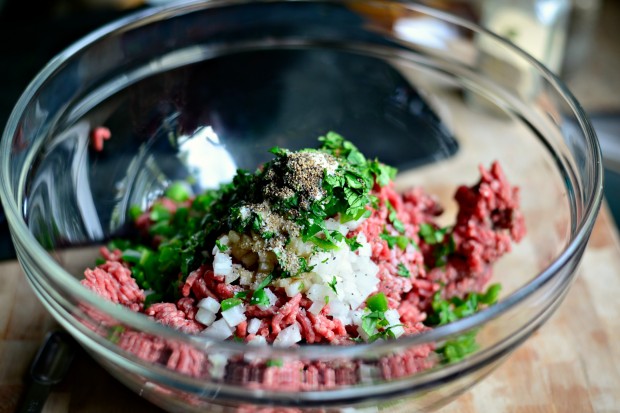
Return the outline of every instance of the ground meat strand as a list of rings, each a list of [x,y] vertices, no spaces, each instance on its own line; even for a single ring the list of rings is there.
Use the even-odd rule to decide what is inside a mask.
[[[139,288],[136,282],[131,276],[131,272],[127,267],[116,261],[106,261],[105,263],[98,266],[94,269],[86,269],[84,273],[85,277],[81,282],[81,284],[103,297],[112,302],[121,304],[129,308],[133,311],[140,311],[143,307],[145,298],[144,291]]]
[[[156,303],[149,306],[145,312],[149,316],[153,317],[157,321],[163,324],[189,334],[198,334],[206,327],[195,320],[189,318],[186,313],[178,309],[174,303]]]

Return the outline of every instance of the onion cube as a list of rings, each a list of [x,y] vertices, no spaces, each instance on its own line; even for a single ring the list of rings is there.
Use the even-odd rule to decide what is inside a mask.
[[[227,254],[221,253],[219,252],[215,254],[213,265],[214,274],[222,276],[230,275],[232,272],[232,258]]]
[[[273,343],[274,346],[289,347],[298,342],[302,340],[299,326],[296,322],[281,331],[276,338]]]
[[[247,331],[248,334],[255,334],[257,333],[259,329],[261,324],[261,320],[256,318],[253,318],[248,322]]]
[[[195,315],[195,320],[206,326],[210,326],[215,320],[216,316],[216,314],[204,308],[199,308],[196,314]]]
[[[222,311],[221,315],[226,322],[230,327],[235,327],[247,319],[245,315],[245,305],[237,305],[225,311]]]
[[[207,297],[199,301],[198,306],[199,307],[209,311],[215,314],[219,311],[220,307],[220,303],[215,299],[211,297]]]
[[[256,336],[247,342],[248,345],[258,346],[267,345],[267,341],[265,337],[261,336]]]
[[[219,319],[212,324],[201,333],[212,338],[223,340],[227,339],[233,334],[233,330],[227,323],[224,319]]]

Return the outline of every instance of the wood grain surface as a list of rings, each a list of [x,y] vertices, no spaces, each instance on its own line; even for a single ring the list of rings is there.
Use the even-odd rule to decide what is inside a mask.
[[[564,302],[554,316],[501,366],[490,376],[452,403],[442,409],[440,413],[499,412],[529,413],[590,412],[620,412],[620,336],[620,244],[615,227],[605,206],[599,217],[580,269],[580,273]],[[23,388],[23,377],[45,334],[57,325],[38,302],[16,262],[0,263],[0,413],[14,411]],[[161,412],[157,408],[130,391],[114,379],[83,352],[79,351],[66,380],[54,388],[44,408],[45,413],[142,412]]]

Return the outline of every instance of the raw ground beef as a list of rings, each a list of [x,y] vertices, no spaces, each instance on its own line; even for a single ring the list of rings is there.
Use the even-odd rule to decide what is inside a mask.
[[[371,209],[371,215],[349,237],[362,233],[370,243],[372,260],[378,267],[379,290],[388,298],[389,307],[398,311],[406,334],[417,334],[430,328],[424,325],[434,294],[440,291],[443,297],[463,296],[470,292],[481,292],[492,275],[492,264],[510,249],[512,241],[519,241],[525,234],[524,220],[518,209],[520,192],[508,183],[499,165],[495,162],[488,171],[480,166],[481,180],[472,187],[460,186],[454,195],[459,207],[456,223],[442,242],[448,243],[452,237],[454,245],[444,265],[437,265],[436,246],[426,244],[419,234],[421,225],[429,224],[436,228],[435,220],[442,212],[441,206],[420,188],[414,188],[401,195],[394,190],[392,184],[372,190],[379,200],[377,209]],[[177,302],[157,303],[144,308],[145,294],[137,286],[126,263],[122,262],[120,251],[101,250],[106,262],[93,270],[87,269],[82,284],[109,300],[145,314],[163,324],[190,334],[200,333],[206,327],[195,319],[200,299],[210,297],[220,301],[233,297],[242,288],[224,283],[224,276],[216,276],[211,265],[204,265],[191,272],[180,288],[180,298]],[[249,334],[247,320],[236,326],[236,339],[248,342],[260,335],[271,343],[281,330],[297,323],[306,344],[324,343],[340,345],[352,345],[351,337],[357,337],[356,330],[329,316],[329,303],[317,315],[309,311],[312,302],[301,294],[290,297],[281,289],[273,289],[278,302],[266,310],[248,304],[245,313],[248,319],[260,319],[260,326],[255,334]],[[290,391],[323,389],[358,383],[362,380],[359,367],[356,363],[287,362],[281,367],[239,359],[229,360],[223,373],[226,382],[243,384],[252,387]],[[156,337],[131,331],[122,331],[118,343],[120,347],[148,362],[157,362],[183,373],[198,377],[209,375],[213,365],[204,354],[192,348],[172,344]],[[383,379],[392,379],[412,374],[432,367],[437,361],[433,346],[427,345],[381,359],[377,365]],[[399,235],[393,224],[392,210],[404,226],[404,234],[416,243],[418,247],[390,248],[383,234]],[[147,231],[150,223],[147,213],[136,220],[140,231]],[[167,199],[164,203],[172,213],[179,206]],[[402,264],[409,273],[409,278],[397,274]],[[246,411],[263,412],[255,409]]]

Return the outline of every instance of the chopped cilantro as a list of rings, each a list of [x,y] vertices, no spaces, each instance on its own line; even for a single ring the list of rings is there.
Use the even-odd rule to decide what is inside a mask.
[[[138,219],[142,214],[143,213],[142,208],[138,205],[132,205],[129,209],[128,213],[129,213],[130,218],[134,221]]]
[[[220,240],[219,239],[215,241],[215,244],[218,249],[220,252],[224,252],[228,251],[229,247],[226,245],[222,244]]]
[[[251,305],[266,306],[268,306],[270,303],[269,297],[267,295],[264,289],[260,289],[255,291],[252,295],[250,302]]]
[[[299,257],[298,259],[299,267],[297,274],[298,275],[305,273],[311,272],[315,267],[316,266],[312,266],[308,265],[308,263],[307,259],[303,257]]]
[[[248,293],[247,291],[242,291],[235,293],[234,297],[237,298],[244,300],[247,299]]]
[[[161,204],[155,203],[152,208],[149,217],[152,221],[156,222],[169,221],[172,215],[170,211],[165,207]]]
[[[435,260],[435,266],[440,267],[446,265],[449,255],[455,252],[456,246],[453,238],[451,234],[448,234],[449,228],[447,227],[441,228],[437,228],[433,225],[428,223],[424,223],[420,225],[419,236],[423,239],[426,244],[434,246],[433,253]]]
[[[434,295],[432,303],[432,311],[428,316],[425,324],[431,326],[435,326],[447,324],[471,315],[477,312],[481,309],[481,304],[488,306],[493,304],[497,301],[501,286],[497,284],[490,285],[486,292],[482,294],[471,292],[463,299],[457,297],[453,297],[449,299],[442,299],[439,291]],[[478,345],[476,341],[477,330],[473,330],[446,342],[447,343],[437,349],[438,354],[444,355],[443,363],[452,363],[460,360],[478,349]]]
[[[472,330],[453,339],[446,342],[435,351],[443,357],[442,363],[447,364],[458,362],[468,355],[478,350],[479,346],[476,340],[477,330]]]
[[[424,242],[430,245],[440,244],[444,241],[444,237],[448,230],[448,227],[442,228],[437,228],[431,224],[427,223],[420,224],[419,235],[424,241]]]
[[[250,302],[251,305],[267,306],[271,303],[268,296],[264,289],[272,282],[273,278],[273,274],[269,274],[260,282],[257,288],[252,295]]]
[[[369,337],[368,342],[372,342],[377,340],[378,339],[395,339],[396,337],[392,329],[396,327],[402,327],[402,323],[397,325],[393,325],[385,327],[383,330],[377,332]]]
[[[177,202],[182,202],[187,201],[190,197],[190,193],[187,187],[184,183],[180,182],[175,182],[166,188],[165,193],[164,193],[166,197],[171,199]]]
[[[116,325],[111,327],[108,333],[107,339],[111,342],[115,344],[117,344],[118,343],[123,332],[125,332],[125,327],[124,327],[120,325]]]
[[[335,294],[337,294],[336,283],[337,285],[337,280],[335,276],[334,275],[332,279],[328,284],[329,286]]]
[[[357,241],[357,237],[354,236],[354,237],[345,238],[345,241],[349,247],[350,247],[351,251],[355,251],[361,247],[362,247],[362,244]]]
[[[384,293],[380,292],[375,294],[368,297],[366,301],[366,304],[369,309],[374,312],[384,312],[388,310],[388,302],[387,298]]]
[[[242,304],[242,300],[240,298],[234,297],[232,298],[226,299],[221,302],[221,311],[226,311],[232,308]]]
[[[257,288],[257,290],[263,289],[269,285],[272,282],[273,278],[273,274],[270,274],[266,276],[259,284]]]
[[[269,152],[277,156],[280,156],[285,155],[289,152],[285,149],[281,148],[277,146],[270,148]]]
[[[384,240],[388,243],[388,248],[393,249],[396,244],[401,250],[405,250],[408,245],[412,242],[407,236],[401,235],[394,236],[384,231],[379,237]]]
[[[389,212],[388,217],[388,219],[392,224],[397,231],[402,234],[405,232],[405,227],[402,221],[398,218],[397,213],[395,209],[392,204],[388,201],[387,202],[387,207]]]
[[[397,267],[397,274],[402,277],[409,278],[410,278],[411,274],[409,270],[403,263],[399,263]]]

